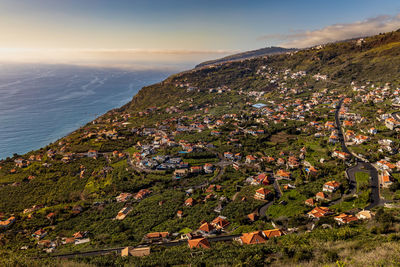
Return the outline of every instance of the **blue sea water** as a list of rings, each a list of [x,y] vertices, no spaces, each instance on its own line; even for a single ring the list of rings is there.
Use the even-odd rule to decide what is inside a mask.
[[[144,86],[159,82],[174,72],[165,70],[150,70],[136,71],[111,68],[100,68],[64,65],[34,65],[2,64],[0,68],[0,160],[17,153],[22,154],[40,148],[64,136],[109,110],[121,106],[126,103]]]

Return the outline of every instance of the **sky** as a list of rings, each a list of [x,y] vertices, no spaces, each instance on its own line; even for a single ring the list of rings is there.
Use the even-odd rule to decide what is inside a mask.
[[[70,0],[0,0],[0,61],[20,61],[71,62],[93,64],[129,64],[133,62],[140,64],[147,62],[200,61],[238,52],[270,46],[294,47],[301,48],[323,43],[394,30],[400,28],[400,0],[273,0],[255,1],[231,0]]]

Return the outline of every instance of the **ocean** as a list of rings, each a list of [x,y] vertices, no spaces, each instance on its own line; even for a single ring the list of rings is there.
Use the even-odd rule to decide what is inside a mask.
[[[0,160],[10,156],[16,153],[21,154],[38,149],[64,136],[82,126],[111,109],[125,105],[144,86],[161,81],[177,70],[126,70],[114,68],[87,67],[67,65],[1,64],[0,69]]]

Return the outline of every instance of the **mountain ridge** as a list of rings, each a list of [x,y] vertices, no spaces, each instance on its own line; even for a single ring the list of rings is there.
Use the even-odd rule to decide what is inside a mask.
[[[300,49],[292,48],[287,48],[271,46],[272,47],[267,47],[254,50],[247,51],[231,55],[221,58],[207,61],[200,63],[194,67],[197,68],[204,67],[210,65],[226,63],[226,62],[233,61],[248,59],[255,57],[271,55],[279,54],[283,53],[292,52],[299,50]]]

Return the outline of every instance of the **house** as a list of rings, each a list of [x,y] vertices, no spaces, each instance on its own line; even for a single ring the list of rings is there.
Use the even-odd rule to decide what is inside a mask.
[[[308,175],[313,176],[317,175],[318,174],[318,170],[313,166],[309,166],[311,167],[305,167],[305,170]]]
[[[247,218],[252,222],[256,221],[259,216],[256,212],[254,212],[249,214],[248,213]]]
[[[230,152],[224,152],[224,156],[226,159],[233,160],[234,158],[232,153]]]
[[[340,187],[340,183],[335,181],[330,181],[326,182],[323,186],[323,190],[324,192],[328,192],[332,193],[339,189]]]
[[[121,250],[121,256],[124,257],[129,256],[133,256],[140,257],[150,255],[151,251],[150,247],[143,247],[135,248],[131,247],[127,247]]]
[[[211,184],[206,190],[207,194],[208,193],[215,191],[220,191],[222,188],[222,186],[220,185]]]
[[[369,137],[368,136],[360,135],[356,135],[358,136],[354,137],[354,140],[356,144],[361,144],[369,140]]]
[[[200,238],[196,239],[192,239],[188,240],[188,244],[189,248],[200,248],[209,249],[211,247],[209,241],[205,238]]]
[[[390,178],[390,173],[386,170],[383,171],[383,172],[379,174],[379,178],[381,186],[385,188],[388,188],[393,183],[391,177]]]
[[[201,234],[198,230],[197,232],[191,232],[184,234],[181,235],[181,239],[186,239],[188,240],[201,238],[203,237],[202,232]]]
[[[314,209],[307,213],[310,218],[320,219],[319,218],[329,215],[333,214],[331,210],[327,207],[315,207]]]
[[[285,160],[282,158],[278,158],[276,164],[278,166],[284,165],[285,164]]]
[[[178,210],[176,215],[177,215],[178,218],[182,218],[183,216],[183,211],[179,210]]]
[[[199,228],[198,230],[202,233],[206,234],[210,234],[216,231],[215,227],[211,224],[207,222],[204,222]]]
[[[345,133],[346,140],[352,140],[350,139],[354,138],[355,134],[355,132],[351,130],[347,130]]]
[[[0,221],[0,228],[6,228],[13,224],[15,221],[16,220],[15,217],[11,216],[13,217],[9,217],[7,220],[3,221]]]
[[[262,231],[263,234],[265,238],[269,239],[273,237],[278,237],[283,235],[283,232],[279,229],[272,229],[270,230],[266,230]]]
[[[55,218],[56,214],[53,212],[49,213],[46,217],[47,219],[51,220]]]
[[[37,238],[35,239],[39,240],[43,238],[47,235],[47,233],[44,229],[40,229],[38,230],[32,234],[32,237]]]
[[[300,164],[299,163],[297,158],[292,156],[290,156],[288,160],[288,164],[289,168],[298,168]]]
[[[350,158],[350,154],[345,152],[338,151],[335,151],[332,153],[332,157],[336,157],[341,159],[344,160],[348,160]]]
[[[223,229],[229,225],[230,224],[226,219],[226,217],[220,216],[218,216],[218,217],[214,219],[211,223],[211,225],[212,225],[217,229]]]
[[[372,211],[367,210],[363,210],[359,212],[356,215],[357,218],[361,220],[371,219],[373,215],[371,212]]]
[[[150,194],[151,194],[151,191],[147,189],[142,189],[133,197],[137,200],[141,200]]]
[[[316,195],[316,200],[318,201],[322,201],[326,200],[326,195],[322,192],[318,192]]]
[[[173,174],[173,178],[175,179],[179,179],[187,176],[188,174],[188,169],[176,169]]]
[[[261,232],[262,231],[257,231],[255,232],[247,233],[243,233],[242,236],[240,236],[239,240],[241,244],[246,244],[244,245],[253,244],[258,244],[265,243],[266,241]]]
[[[132,207],[125,207],[121,209],[118,213],[115,219],[120,220],[126,219],[124,218],[132,211]]]
[[[369,129],[368,132],[373,135],[376,135],[378,131],[377,130],[377,129],[373,127]]]
[[[29,161],[26,160],[21,158],[16,159],[14,161],[16,166],[20,168],[24,168],[28,166],[29,165]]]
[[[266,173],[261,173],[254,178],[255,183],[253,184],[261,184],[268,185],[272,183],[271,177]]]
[[[193,206],[194,202],[194,199],[193,198],[189,198],[185,200],[184,205],[188,207],[189,207]]]
[[[207,174],[212,173],[214,172],[214,168],[212,164],[208,163],[206,163],[203,167],[205,173]]]
[[[190,168],[190,172],[193,174],[198,174],[202,172],[203,171],[203,167],[201,166],[193,166]]]
[[[355,216],[353,215],[349,215],[344,213],[334,217],[334,219],[337,223],[341,225],[343,224],[347,224],[358,220],[359,219]]]
[[[386,119],[385,120],[385,125],[388,129],[392,130],[400,126],[400,122],[391,117]]]
[[[73,237],[76,239],[80,239],[84,238],[88,235],[88,231],[82,232],[83,231],[79,231],[75,233],[74,232]]]
[[[116,201],[119,202],[125,202],[131,198],[132,196],[132,194],[130,193],[120,193],[120,195],[116,197]]]
[[[153,233],[149,233],[144,236],[144,240],[147,241],[153,242],[154,241],[162,241],[168,238],[169,236],[169,232],[151,232]]]
[[[254,156],[250,155],[246,156],[246,158],[245,163],[248,164],[252,164],[256,163],[256,158]]]
[[[338,136],[337,136],[333,134],[331,135],[330,136],[328,142],[334,144],[338,142],[339,140]]]
[[[259,188],[255,193],[254,198],[260,200],[265,200],[271,196],[272,194],[273,193],[269,190],[264,188]]]
[[[290,180],[291,175],[290,174],[290,173],[285,171],[281,169],[277,171],[275,175],[275,178],[278,180],[287,179],[285,180]]]
[[[72,160],[72,156],[70,155],[66,155],[60,160],[64,163],[68,163]]]
[[[305,205],[313,207],[315,206],[315,202],[313,198],[310,198],[305,201]]]
[[[344,124],[345,127],[352,127],[353,126],[353,122],[348,120],[344,120],[343,124]]]
[[[385,170],[389,172],[392,172],[396,167],[396,165],[389,162],[385,160],[381,160],[376,163],[376,165],[377,167],[383,170]]]

